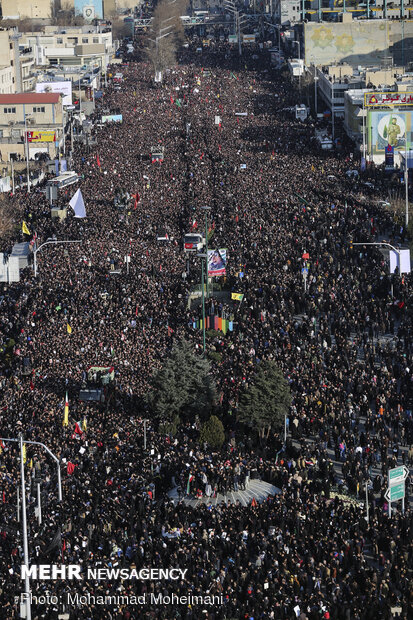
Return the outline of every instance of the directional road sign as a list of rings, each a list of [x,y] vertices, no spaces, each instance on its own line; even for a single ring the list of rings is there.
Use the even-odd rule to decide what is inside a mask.
[[[405,485],[404,481],[400,483],[393,486],[389,487],[385,495],[386,499],[391,502],[394,502],[398,500],[406,498],[405,497]]]
[[[389,486],[397,485],[400,483],[405,481],[409,474],[408,468],[403,465],[392,469],[388,470],[388,478]]]

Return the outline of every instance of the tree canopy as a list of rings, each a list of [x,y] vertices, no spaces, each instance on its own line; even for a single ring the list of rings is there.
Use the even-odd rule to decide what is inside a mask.
[[[238,419],[242,422],[256,427],[260,436],[264,436],[265,430],[267,430],[267,436],[271,428],[280,429],[284,422],[284,417],[288,412],[291,402],[291,398],[290,389],[288,383],[279,369],[274,362],[269,361],[261,363],[254,378],[253,384],[249,386],[241,396],[238,411]]]
[[[221,421],[217,416],[213,415],[202,426],[200,434],[200,443],[207,443],[210,447],[220,449],[225,441],[225,436],[224,427]]]
[[[150,382],[151,388],[146,397],[146,401],[149,405],[155,418],[163,422],[171,421],[177,416],[188,419],[194,419],[196,414],[204,418],[208,416],[216,398],[216,388],[211,373],[210,362],[195,352],[192,346],[187,342],[182,340],[173,345],[170,355],[166,360],[162,368],[153,375]]]

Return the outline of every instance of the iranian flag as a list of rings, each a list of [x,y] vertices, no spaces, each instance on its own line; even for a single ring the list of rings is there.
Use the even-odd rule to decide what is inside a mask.
[[[194,476],[191,474],[189,474],[188,479],[187,485],[187,489],[186,492],[188,496],[190,493],[190,485],[193,480],[194,480]]]

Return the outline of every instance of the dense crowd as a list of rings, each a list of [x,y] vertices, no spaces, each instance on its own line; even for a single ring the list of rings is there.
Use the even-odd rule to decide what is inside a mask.
[[[264,54],[246,53],[241,63],[224,43],[197,54],[193,45],[181,52],[178,65],[164,75],[163,85],[154,85],[151,65],[131,57],[119,88],[110,83],[92,118],[97,121],[101,110],[120,109],[124,122],[92,127],[97,144],[86,151],[79,143],[72,154],[73,169],[81,175],[80,187],[86,203],[87,219],[52,220],[46,198],[40,187],[28,195],[21,189],[11,198],[16,221],[25,221],[39,243],[51,237],[82,240],[81,244],[49,246],[38,253],[38,278],[27,268],[18,284],[2,287],[0,310],[1,365],[0,372],[1,435],[44,442],[62,461],[63,502],[57,502],[55,464],[38,448],[26,447],[26,472],[30,482],[29,535],[31,562],[109,566],[189,568],[186,579],[172,585],[175,594],[222,594],[222,605],[135,608],[120,604],[104,608],[86,604],[70,610],[70,618],[164,618],[346,620],[409,618],[412,612],[412,525],[408,497],[404,514],[395,508],[390,520],[385,497],[387,469],[397,463],[412,464],[413,425],[412,418],[412,276],[393,276],[393,297],[386,262],[377,247],[350,247],[349,241],[372,241],[390,233],[396,243],[403,234],[377,202],[380,196],[344,174],[352,165],[346,152],[326,156],[314,142],[312,122],[298,123],[287,110],[297,96],[288,79],[267,65]],[[209,205],[210,248],[227,248],[227,276],[216,282],[207,304],[208,315],[232,318],[234,331],[211,334],[207,347],[221,356],[212,371],[218,386],[219,413],[226,422],[227,440],[219,453],[200,445],[196,424],[182,424],[175,437],[164,436],[149,421],[146,453],[143,418],[151,414],[142,405],[152,373],[160,367],[173,342],[185,338],[202,354],[202,332],[194,326],[201,309],[188,303],[190,292],[200,280],[200,262],[182,251],[182,238],[189,230],[204,230],[204,205]],[[287,449],[279,454],[280,438],[275,433],[263,447],[237,435],[236,417],[240,394],[253,382],[255,371],[262,360],[274,360],[288,379],[293,397]],[[16,448],[4,443],[0,457],[2,495],[0,596],[5,619],[18,618],[16,599],[21,590],[22,545],[15,511],[19,468]],[[282,491],[257,506],[219,503],[195,507],[170,501],[166,493],[175,482],[184,494],[214,496],[244,487],[252,476],[272,483]],[[108,594],[172,591],[164,582],[54,582],[32,582],[33,593],[81,591]],[[105,406],[78,400],[89,366],[115,367],[115,387]],[[338,486],[350,496],[361,497],[367,482],[371,517],[366,522],[364,509],[332,490]],[[33,618],[57,618],[64,606],[33,606]],[[130,206],[122,214],[114,201],[120,189],[131,194]],[[43,523],[36,520],[36,481],[41,478]],[[65,207],[75,190],[60,191],[59,204]],[[153,147],[163,147],[163,162],[151,161]],[[65,394],[69,401],[69,426],[63,426]],[[230,291],[244,294],[242,301],[231,301]],[[157,241],[159,232],[167,231],[168,241]],[[5,251],[17,239],[1,240]],[[128,273],[123,259],[131,256]]]

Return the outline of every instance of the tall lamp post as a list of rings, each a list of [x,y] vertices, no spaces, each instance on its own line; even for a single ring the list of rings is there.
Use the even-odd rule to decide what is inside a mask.
[[[298,51],[299,69],[299,89],[301,93],[301,55],[300,42],[295,40],[294,39],[293,44],[296,44],[298,47]]]
[[[202,297],[202,320],[203,342],[203,353],[205,356],[206,346],[205,321],[205,294],[204,271],[204,259],[206,263],[207,258],[207,254],[201,253],[196,255],[198,256],[196,257],[201,258],[201,270],[202,268],[201,275]]]
[[[43,447],[52,457],[57,462],[58,484],[58,494],[59,502],[62,501],[62,490],[61,483],[60,462],[58,458],[44,443],[40,442],[24,440],[21,433],[18,438],[0,438],[1,442],[12,442],[19,443],[20,451],[21,492],[22,500],[22,532],[23,542],[24,564],[26,569],[24,591],[24,597],[22,603],[24,607],[24,616],[26,620],[31,620],[31,602],[30,595],[29,562],[28,542],[27,521],[26,496],[24,464],[23,448],[24,444],[38,445]]]
[[[27,131],[27,118],[31,118],[29,114],[28,116],[25,111],[25,106],[23,106],[24,124],[24,138],[26,155],[26,159],[27,181],[27,190],[29,194],[30,192],[30,177],[29,156],[29,149]]]
[[[37,248],[33,251],[34,261],[34,276],[37,277],[37,254],[40,250],[40,249],[46,245],[53,244],[79,243],[81,244],[83,240],[48,240],[42,244]]]
[[[208,260],[208,213],[211,209],[211,207],[209,206],[202,206],[201,209],[203,209],[205,213],[205,233],[206,253],[206,257]],[[209,282],[208,271],[207,269],[206,278],[206,292],[207,300],[209,297]]]

